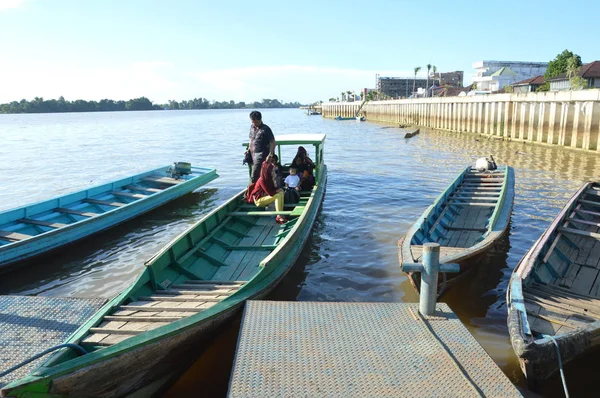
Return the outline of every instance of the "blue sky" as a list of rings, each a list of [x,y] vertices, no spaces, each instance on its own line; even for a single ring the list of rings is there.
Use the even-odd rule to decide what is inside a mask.
[[[375,73],[385,76],[413,76],[413,67],[434,64],[442,71],[464,70],[466,85],[473,73],[472,63],[479,60],[548,61],[567,48],[580,55],[585,63],[600,59],[600,47],[591,15],[600,15],[600,2],[588,2],[581,7],[558,1],[407,1],[377,0],[313,1],[161,0],[0,0],[0,103],[34,97],[97,100],[102,98],[123,99],[145,96],[156,102],[204,97],[210,100],[254,101],[264,98],[308,102],[336,97],[343,91],[375,86]]]

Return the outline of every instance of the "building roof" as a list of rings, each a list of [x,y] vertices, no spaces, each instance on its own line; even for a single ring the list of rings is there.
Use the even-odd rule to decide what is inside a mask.
[[[513,86],[522,85],[539,85],[544,84],[544,77],[543,75],[539,75],[534,77],[523,80],[512,84]]]
[[[586,79],[591,78],[600,78],[600,61],[596,61],[582,65],[579,71],[576,75]],[[555,77],[548,79],[550,81],[564,80],[568,79],[565,72]]]
[[[502,67],[497,71],[490,76],[508,76],[513,77],[517,75],[510,67]]]

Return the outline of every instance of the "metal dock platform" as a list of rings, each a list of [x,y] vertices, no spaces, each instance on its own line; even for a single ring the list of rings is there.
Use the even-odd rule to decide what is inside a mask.
[[[107,301],[103,299],[35,297],[31,296],[0,296],[0,373],[49,348],[61,344],[103,305]],[[15,380],[25,376],[47,359],[48,355],[28,364],[1,378],[0,379],[0,388]]]
[[[286,397],[295,396],[318,397],[331,396],[360,397],[386,396],[395,397],[521,397],[520,393],[477,342],[446,304],[438,302],[434,316],[423,317],[418,313],[419,303],[351,303],[248,301],[245,308],[229,388],[229,397]]]

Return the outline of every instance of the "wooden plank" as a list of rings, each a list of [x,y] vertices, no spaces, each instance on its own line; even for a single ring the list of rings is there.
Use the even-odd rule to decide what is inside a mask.
[[[106,205],[104,206],[119,207],[126,206],[126,204],[121,202],[107,201],[89,198],[82,200],[85,202],[93,204]]]
[[[598,270],[586,267],[582,267],[579,271],[572,286],[571,285],[571,290],[575,292],[580,294],[589,295],[591,289],[598,275]]]
[[[141,178],[141,180],[146,181],[148,181],[162,184],[166,184],[175,185],[185,182],[185,180],[177,180],[167,177],[156,177],[149,176]]]
[[[119,191],[110,191],[110,194],[117,196],[119,196],[136,199],[142,199],[148,197],[148,195],[138,194],[140,193],[134,193]]]
[[[473,200],[490,201],[497,202],[499,198],[491,197],[482,197],[471,195],[472,196],[467,196],[451,195],[452,200]]]
[[[460,227],[454,227],[450,226],[445,228],[452,231],[468,231],[483,232],[487,232],[487,229],[485,228],[478,228]]]
[[[592,189],[589,189],[585,191],[584,194],[592,196],[600,196],[600,192],[596,190]]]
[[[236,280],[235,276],[239,274],[237,271],[247,259],[247,257],[251,257],[255,252],[231,251],[225,260],[230,265],[229,269],[222,268],[217,271],[213,277],[216,279],[231,279]],[[247,231],[247,236],[240,240],[239,244],[244,244],[253,245],[257,244],[258,239],[267,226],[265,225],[259,225],[258,223]],[[261,219],[258,221],[268,221],[265,219]]]
[[[119,309],[131,310],[142,311],[151,311],[174,312],[201,312],[204,308],[196,308],[174,307],[161,307],[155,306],[157,307],[137,306],[129,305],[119,306]]]
[[[199,257],[204,259],[210,263],[218,267],[225,267],[225,268],[229,266],[230,265],[226,263],[202,251],[198,251],[197,253]]]
[[[460,190],[460,189],[454,193],[450,194],[452,195],[467,194],[475,196],[492,196],[499,197],[501,193],[501,192],[497,191],[497,192],[482,191],[474,190]]]
[[[189,283],[187,282],[193,282],[190,280],[180,284],[175,284],[168,287],[171,289],[182,289],[197,292],[196,294],[213,294],[213,292],[228,292],[235,291],[239,289],[240,285],[200,285]]]
[[[129,335],[131,336],[136,335],[141,333],[143,331],[133,330],[121,329],[99,328],[90,328],[89,331],[91,333],[115,334],[122,335]]]
[[[596,217],[600,217],[600,213],[599,212],[587,211],[589,210],[576,209],[575,212],[578,213],[591,215]]]
[[[67,214],[71,214],[78,215],[86,217],[94,217],[99,215],[101,213],[88,212],[84,212],[67,208],[59,207],[54,209],[53,210],[53,211]]]
[[[570,218],[566,220],[569,222],[576,223],[578,223],[592,226],[599,227],[600,227],[600,223],[593,222],[585,220],[572,218]]]
[[[231,293],[230,289],[216,290],[209,290],[201,291],[195,290],[173,289],[167,289],[165,290],[161,290],[157,292],[157,294],[176,295],[207,295],[211,296],[226,295]]]
[[[573,305],[577,305],[581,308],[593,308],[600,311],[600,298],[588,295],[580,294],[567,289],[556,286],[551,287],[546,285],[534,284],[535,285],[525,287],[527,290],[531,290],[536,294],[545,294],[549,297],[559,297],[562,299],[569,299],[573,300],[568,302]]]
[[[580,199],[576,202],[583,204],[600,207],[600,202],[586,200]]]
[[[497,203],[485,203],[465,202],[460,202],[453,200],[448,202],[450,205],[455,206],[473,206],[492,207],[496,207]]]
[[[277,245],[262,245],[258,246],[246,245],[229,245],[224,248],[227,250],[236,250],[257,251],[272,251],[277,248]]]
[[[560,232],[573,234],[581,236],[583,236],[596,239],[600,239],[600,234],[598,233],[594,233],[571,228],[559,227],[558,230]]]
[[[28,218],[25,218],[17,220],[17,222],[29,224],[38,225],[53,228],[61,228],[66,226],[70,224],[59,223],[57,222],[51,222],[39,220]]]
[[[578,314],[584,318],[592,322],[596,319],[600,319],[600,311],[595,312],[591,310],[572,305],[566,300],[562,300],[558,297],[554,297],[546,294],[532,294],[524,291],[524,297],[528,300],[532,301],[539,305],[556,307],[556,311],[569,315],[574,314]]]
[[[164,191],[163,190],[158,188],[154,188],[144,187],[133,185],[127,185],[123,188],[133,191],[139,191],[156,193]]]
[[[232,212],[227,215],[229,216],[240,217],[249,216],[253,217],[254,216],[274,216],[278,215],[289,216],[292,214],[292,211],[251,211],[249,212]]]
[[[113,315],[109,316],[105,316],[102,320],[111,321],[122,321],[127,322],[131,321],[152,322],[168,322],[166,323],[175,322],[183,317],[161,317],[141,316],[137,317],[131,316],[122,316]]]
[[[205,284],[224,285],[243,285],[248,282],[247,281],[225,280],[189,280],[191,281],[187,281],[184,283],[199,284]]]
[[[35,235],[24,234],[16,232],[0,230],[0,238],[2,238],[11,241],[19,241],[23,240],[28,239],[34,236]]]
[[[164,295],[158,294],[151,296],[142,296],[138,297],[138,301],[149,301],[172,302],[192,302],[196,303],[201,302],[221,302],[224,298],[207,297],[195,298],[189,298],[174,296]],[[185,292],[181,294],[186,294]]]

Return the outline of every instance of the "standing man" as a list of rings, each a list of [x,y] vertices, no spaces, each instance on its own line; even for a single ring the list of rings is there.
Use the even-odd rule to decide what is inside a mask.
[[[259,178],[262,164],[269,154],[273,154],[275,149],[276,142],[272,130],[266,124],[262,123],[262,116],[260,112],[256,111],[252,111],[250,114],[250,118],[252,125],[249,134],[249,149],[253,160],[251,176],[251,183],[255,183]]]

